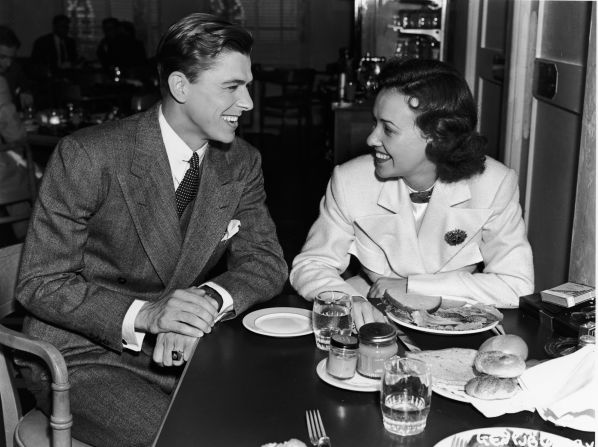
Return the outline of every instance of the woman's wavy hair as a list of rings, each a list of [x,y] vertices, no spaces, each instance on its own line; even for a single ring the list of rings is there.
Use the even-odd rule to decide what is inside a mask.
[[[486,139],[478,134],[475,129],[477,124],[477,108],[467,83],[458,71],[445,63],[436,60],[391,58],[383,67],[378,78],[378,92],[386,90],[395,90],[407,97],[409,106],[416,114],[416,124],[426,138],[430,139],[426,148],[426,156],[436,165],[438,178],[446,182],[454,182],[471,177],[484,171],[485,167],[484,149],[486,144]]]
[[[215,63],[217,58],[221,53],[229,51],[239,52],[246,55],[250,54],[253,43],[253,38],[247,30],[210,14],[200,13],[195,13],[187,16],[172,25],[160,40],[157,48],[156,59],[159,79],[162,88],[167,90],[168,78],[173,71],[181,71],[192,83],[196,80],[200,73],[211,68]]]

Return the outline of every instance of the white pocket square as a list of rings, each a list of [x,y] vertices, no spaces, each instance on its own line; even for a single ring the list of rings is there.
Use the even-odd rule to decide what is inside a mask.
[[[229,222],[226,232],[221,240],[221,242],[228,240],[238,232],[241,225],[241,224],[240,220],[234,219]]]

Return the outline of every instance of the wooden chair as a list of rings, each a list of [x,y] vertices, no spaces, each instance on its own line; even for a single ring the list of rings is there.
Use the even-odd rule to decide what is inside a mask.
[[[35,167],[31,149],[28,143],[23,143],[25,152],[25,156],[27,163],[27,189],[6,189],[0,190],[0,207],[2,208],[8,205],[27,202],[29,203],[29,207],[22,207],[22,210],[11,215],[0,215],[0,225],[9,224],[25,221],[29,219],[31,212],[32,206],[35,201],[37,194],[37,180],[35,174]]]
[[[311,110],[315,75],[316,71],[310,68],[299,68],[297,69],[280,69],[257,71],[256,78],[260,83],[261,87],[260,92],[259,112],[260,122],[260,131],[263,135],[267,117],[281,118],[281,130],[284,130],[287,119],[295,119],[301,131],[305,124],[309,133],[311,129],[312,119]],[[281,93],[273,95],[268,93],[268,87],[277,86]]]
[[[64,447],[69,446],[82,447],[89,446],[71,437],[72,416],[70,410],[68,373],[64,359],[59,351],[52,345],[6,327],[0,324],[0,395],[6,447]],[[15,370],[13,360],[14,350],[27,352],[43,359],[48,366],[52,376],[52,411],[51,422],[40,410],[34,409],[23,415],[18,392],[15,383]],[[15,311],[14,293],[22,248],[22,244],[0,248],[0,321]]]

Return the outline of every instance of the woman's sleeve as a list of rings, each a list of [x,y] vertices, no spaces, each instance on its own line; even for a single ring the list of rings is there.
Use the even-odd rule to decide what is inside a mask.
[[[519,200],[517,177],[513,171],[509,171],[498,189],[491,206],[493,213],[482,229],[482,236],[479,245],[484,264],[483,273],[471,273],[464,271],[443,272],[434,274],[414,275],[408,277],[408,292],[430,295],[455,296],[470,298],[486,304],[493,304],[499,307],[518,307],[519,297],[534,293],[534,278],[532,254],[531,248],[526,236],[526,232]]]
[[[341,275],[346,269],[349,264],[350,258],[349,250],[354,242],[355,235],[347,203],[344,196],[345,190],[341,167],[336,167],[328,184],[325,195],[320,204],[320,214],[310,230],[305,243],[300,254],[294,259],[290,276],[291,285],[306,299],[311,300],[320,292],[326,290],[336,290],[343,291],[352,295],[360,295],[355,289],[342,279]]]

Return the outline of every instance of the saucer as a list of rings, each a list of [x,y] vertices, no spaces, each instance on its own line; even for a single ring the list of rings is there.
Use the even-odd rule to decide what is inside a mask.
[[[274,307],[254,311],[245,316],[242,321],[243,325],[252,332],[267,336],[283,338],[300,336],[309,334],[313,332],[311,318],[311,311],[306,309],[289,307]]]

